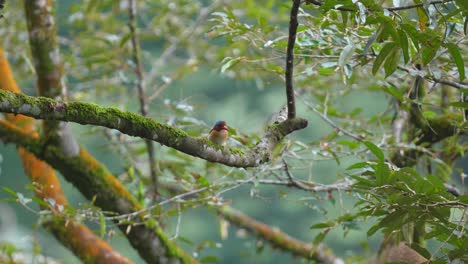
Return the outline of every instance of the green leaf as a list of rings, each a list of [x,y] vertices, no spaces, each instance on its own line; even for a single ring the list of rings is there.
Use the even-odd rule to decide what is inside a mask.
[[[371,236],[381,228],[380,224],[378,223],[376,224],[370,228],[367,232],[367,237],[370,237]]]
[[[374,62],[372,70],[372,74],[375,75],[378,71],[385,60],[392,52],[394,49],[398,48],[398,46],[396,42],[387,42],[383,47],[382,49],[376,58]]]
[[[329,221],[325,223],[319,223],[311,226],[310,229],[321,229],[335,226],[335,222],[331,221]]]
[[[16,198],[18,197],[17,192],[16,192],[11,189],[6,187],[2,187],[3,190],[9,194]]]
[[[388,93],[394,97],[399,101],[403,101],[404,98],[403,97],[404,95],[402,90],[396,87],[392,86],[383,87],[385,88],[383,89]]]
[[[105,235],[106,229],[106,224],[104,215],[101,210],[99,213],[100,232],[100,236],[102,239]]]
[[[435,187],[445,189],[444,185],[443,185],[442,181],[447,182],[449,181],[450,177],[452,174],[452,166],[451,166],[447,164],[443,161],[439,159],[433,159],[434,165],[435,168],[433,169],[434,173],[433,171],[434,176],[430,176],[426,177],[432,182]],[[438,180],[439,182],[435,181]]]
[[[347,167],[346,170],[358,169],[362,168],[369,167],[369,164],[366,162],[359,162],[354,164],[353,164]]]
[[[380,148],[373,143],[369,141],[363,141],[363,144],[377,157],[380,162],[384,162],[385,158],[384,154]]]
[[[429,36],[425,36],[423,37],[427,38],[424,42],[424,46],[421,51],[422,55],[422,61],[424,65],[426,65],[431,62],[434,57],[436,56],[437,52],[439,49],[442,42],[438,35],[434,35],[433,31]]]
[[[265,70],[266,69],[270,71],[274,72],[278,74],[284,74],[285,71],[284,68],[278,65],[274,64],[269,64],[265,66]]]
[[[361,186],[366,187],[372,187],[376,186],[375,181],[372,181],[365,178],[361,176],[355,176],[351,175],[350,177],[353,179],[354,179],[358,182],[354,185],[357,187]]]
[[[464,27],[464,31],[465,37],[468,33],[468,15],[465,16]],[[464,0],[460,0],[462,1]]]
[[[124,35],[121,40],[119,44],[120,47],[122,47],[127,43],[131,36],[131,33],[128,33]]]
[[[464,61],[461,55],[459,48],[453,43],[448,43],[444,46],[446,46],[449,52],[454,60],[457,67],[459,73],[460,81],[462,81],[466,78],[465,73]]]
[[[468,11],[468,1],[464,0],[455,0],[455,1],[459,7],[460,7],[466,11]]]
[[[320,244],[326,236],[327,235],[329,230],[327,228],[326,232],[325,230],[319,233],[314,239],[313,243],[316,245]]]
[[[444,183],[440,178],[430,175],[428,175],[427,178],[432,184],[433,185],[435,190],[440,192],[441,191],[445,191],[445,187]]]
[[[389,21],[385,23],[384,26],[383,30],[389,34],[392,38],[394,41],[394,42],[398,43],[399,41],[399,35],[396,30],[395,27],[395,23],[392,22],[394,21]]]
[[[393,212],[384,217],[380,222],[380,226],[383,227],[388,227],[392,229],[400,228],[402,224],[403,224],[407,221],[408,221],[407,215],[407,211],[403,210],[397,210]]]
[[[400,46],[403,53],[404,61],[405,65],[409,60],[410,58],[409,55],[409,50],[408,39],[407,35],[404,31],[400,29],[398,31],[400,42]]]
[[[37,203],[40,207],[41,206],[45,208],[48,208],[49,206],[49,204],[48,204],[43,200],[42,199],[37,197],[38,196],[33,196],[35,197],[32,197],[33,202]]]
[[[335,152],[330,149],[327,149],[327,152],[330,153],[335,160],[338,165],[342,164],[340,162],[340,160],[338,154],[337,156]]]
[[[387,77],[394,73],[397,68],[398,63],[400,59],[400,49],[397,49],[397,48],[392,51],[386,60],[384,66],[385,73],[385,77]]]
[[[381,27],[375,32],[374,32],[367,42],[364,49],[362,53],[364,55],[368,55],[368,52],[372,44],[376,41],[377,37],[382,29],[382,27]]]
[[[222,62],[221,73],[223,73],[227,71],[227,70],[231,68],[239,62],[242,58],[242,57],[233,58],[231,57],[225,57]]]
[[[340,140],[336,142],[338,143],[337,144],[343,145],[349,147],[351,149],[355,149],[360,146],[359,142],[353,141],[344,140]]]
[[[390,170],[386,164],[381,162],[382,163],[378,163],[375,167],[375,171],[376,183],[378,186],[391,183],[391,181],[389,181],[391,175],[391,171]]]
[[[200,175],[198,175],[197,179],[197,183],[198,181],[202,186],[207,187],[211,186],[210,185],[210,182],[207,180],[208,179]]]
[[[431,253],[426,249],[422,247],[416,243],[412,243],[411,246],[412,250],[413,249],[421,255],[426,258],[429,259],[431,258]]]
[[[404,23],[400,25],[402,28],[410,38],[417,50],[419,47],[420,39],[419,41],[420,36],[420,32],[414,27],[410,24]]]

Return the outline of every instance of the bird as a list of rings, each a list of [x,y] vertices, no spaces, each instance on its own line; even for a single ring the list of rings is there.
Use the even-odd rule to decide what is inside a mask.
[[[211,141],[216,144],[221,145],[225,145],[227,141],[229,135],[228,128],[225,121],[217,121],[213,127],[210,132],[209,139]]]

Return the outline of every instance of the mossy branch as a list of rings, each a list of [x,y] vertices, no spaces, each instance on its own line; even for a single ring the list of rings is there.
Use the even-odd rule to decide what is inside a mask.
[[[137,114],[120,110],[113,107],[102,107],[96,104],[79,102],[62,102],[43,97],[33,97],[0,90],[0,112],[21,114],[38,119],[67,121],[87,125],[95,125],[115,129],[125,134],[156,141],[162,144],[193,156],[234,167],[255,167],[268,161],[272,151],[278,142],[293,131],[302,129],[307,126],[307,119],[295,118],[270,126],[261,141],[251,150],[245,153],[228,149],[222,150],[212,145],[204,139],[192,137],[182,130],[167,125]]]
[[[69,157],[56,146],[45,143],[31,136],[31,134],[20,129],[12,125],[5,121],[0,121],[0,136],[3,142],[8,143],[13,143],[20,147],[24,148],[36,156],[40,159],[45,161],[62,174],[66,180],[72,183],[89,200],[93,200],[96,205],[106,211],[114,212],[120,215],[127,214],[143,209],[137,201],[119,181],[103,166],[98,162],[85,150],[81,148],[80,155],[73,157]],[[116,223],[132,245],[138,252],[143,259],[149,263],[184,263],[197,263],[188,254],[167,238],[164,232],[154,219],[146,219],[145,214],[141,213],[134,220],[139,223],[145,223],[136,225],[132,222]]]
[[[417,130],[418,130],[419,138],[416,143],[417,145],[426,144],[433,144],[438,142],[446,138],[459,134],[468,134],[468,128],[465,128],[457,126],[455,121],[453,115],[448,113],[429,118],[424,117],[421,109],[416,103],[412,103],[410,107],[410,120]]]
[[[32,58],[34,67],[37,77],[37,90],[39,95],[51,98],[62,98],[65,92],[65,88],[62,81],[62,77],[63,67],[60,59],[60,55],[57,37],[57,24],[53,14],[53,5],[51,1],[29,0],[24,2],[25,17],[26,19]],[[59,130],[59,122],[47,120],[43,125],[44,133],[48,138],[51,143],[58,143],[60,140],[58,136]]]

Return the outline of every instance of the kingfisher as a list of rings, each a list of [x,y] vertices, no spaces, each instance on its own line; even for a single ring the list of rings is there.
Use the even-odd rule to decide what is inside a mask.
[[[225,121],[217,121],[213,127],[210,132],[209,138],[213,143],[221,145],[225,145],[227,141],[229,133],[228,132],[228,128]]]

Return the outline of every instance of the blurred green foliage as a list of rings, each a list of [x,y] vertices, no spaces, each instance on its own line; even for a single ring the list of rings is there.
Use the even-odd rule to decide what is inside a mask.
[[[197,198],[164,206],[157,213],[164,227],[185,249],[205,262],[236,263],[285,263],[302,261],[268,245],[237,227],[230,227],[227,240],[220,237],[219,217],[207,208],[213,196],[264,222],[306,242],[324,242],[340,257],[363,261],[377,251],[381,233],[406,232],[401,227],[415,219],[414,225],[430,224],[432,229],[426,236],[429,250],[436,250],[443,242],[452,246],[435,256],[444,261],[448,255],[461,258],[467,239],[461,224],[455,223],[451,217],[461,219],[466,212],[449,204],[453,202],[467,203],[465,196],[457,200],[444,192],[442,179],[459,184],[467,168],[436,155],[446,149],[456,149],[449,154],[462,159],[467,144],[456,138],[435,146],[417,146],[410,142],[398,145],[391,129],[398,110],[409,108],[412,102],[407,96],[416,77],[443,78],[464,81],[467,51],[466,30],[467,11],[458,1],[436,6],[427,4],[400,12],[382,9],[391,2],[326,0],[321,5],[305,4],[301,7],[296,47],[295,80],[299,116],[309,119],[309,127],[290,136],[283,143],[278,155],[268,165],[253,169],[235,169],[194,158],[162,146],[157,146],[156,157],[161,181],[176,184],[190,191],[210,184],[212,188]],[[206,136],[215,120],[226,120],[237,136],[228,144],[255,143],[264,131],[269,116],[280,109],[285,102],[283,79],[290,1],[164,1],[139,1],[137,18],[145,75],[144,79],[151,117],[183,129],[193,136]],[[72,1],[56,1],[56,15],[61,52],[70,100],[93,102],[135,112],[139,110],[128,28],[128,1]],[[145,142],[103,128],[73,125],[74,131],[78,139],[143,201],[149,203],[145,195],[149,183]],[[34,95],[34,76],[21,1],[9,1],[4,10],[4,19],[0,20],[0,39],[12,65],[17,80],[25,93]],[[15,202],[0,202],[1,206],[11,208],[19,231],[7,239],[26,252],[35,242],[40,246],[42,254],[73,262],[78,262],[37,225],[40,219]],[[238,179],[265,179],[284,178],[281,159],[287,160],[295,178],[322,184],[331,184],[344,179],[353,179],[358,182],[353,192],[313,193],[285,187],[257,185],[241,186],[227,192],[218,184]],[[0,145],[1,163],[0,185],[29,197],[33,195],[13,147]],[[461,128],[467,125],[461,114],[466,105],[443,106],[441,92],[435,91],[415,101],[435,116],[452,111],[454,124]],[[388,164],[391,153],[402,150],[411,151],[427,147],[427,152],[420,153],[413,168],[396,169]],[[138,263],[142,262],[115,227],[108,222],[105,236],[118,250]],[[91,206],[73,187],[64,182],[66,193],[72,205],[84,210]],[[90,221],[90,226],[99,231],[99,221]],[[0,199],[12,198],[9,194],[0,191]],[[162,201],[174,194],[162,191]],[[450,98],[453,103],[459,95],[455,90]],[[424,70],[415,70],[414,64],[423,64]],[[451,230],[463,233],[452,237]],[[402,138],[411,139],[408,131]],[[402,6],[412,2],[400,1]]]

